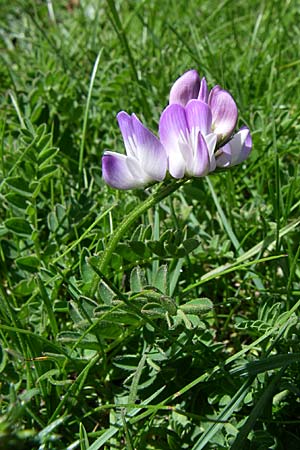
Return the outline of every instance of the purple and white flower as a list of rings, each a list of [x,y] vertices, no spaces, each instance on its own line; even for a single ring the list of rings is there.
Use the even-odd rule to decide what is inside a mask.
[[[168,155],[168,166],[171,176],[175,178],[183,178],[185,175],[199,177],[204,176],[210,171],[214,170],[216,166],[214,155],[217,139],[217,135],[211,131],[212,121],[212,115],[209,106],[205,103],[199,100],[190,100],[185,107],[179,104],[171,104],[162,113],[159,124],[159,129],[160,139]]]
[[[118,189],[132,189],[144,187],[151,183],[164,180],[168,169],[171,176],[177,179],[185,177],[201,177],[217,169],[225,169],[240,163],[248,157],[252,147],[252,140],[249,129],[244,126],[237,133],[233,134],[237,122],[238,112],[235,101],[227,91],[216,85],[209,91],[205,78],[200,79],[197,70],[190,70],[177,79],[170,91],[169,104],[160,117],[159,126],[160,140],[145,127],[134,114],[130,115],[123,111],[118,114],[117,118],[124,142],[126,151],[126,155],[109,151],[105,151],[102,161],[103,177],[107,184]]]
[[[185,175],[192,176],[203,176],[219,167],[224,168],[238,164],[248,157],[252,146],[252,139],[248,128],[242,127],[238,133],[232,136],[235,127],[237,122],[238,112],[235,102],[230,94],[218,85],[209,91],[205,78],[201,80],[196,70],[190,70],[181,76],[173,85],[170,92],[169,105],[162,113],[159,126],[160,139],[166,150],[168,157],[169,170],[171,175],[176,178],[181,178]]]
[[[122,110],[117,116],[117,118],[124,142],[126,151],[126,155],[121,154],[109,151],[106,151],[102,159],[102,167],[103,177],[107,184],[118,189],[133,189],[143,187],[150,183],[157,181],[162,181],[165,177],[167,169],[167,157],[165,149],[157,137],[148,130],[139,120],[135,114],[129,115]]]

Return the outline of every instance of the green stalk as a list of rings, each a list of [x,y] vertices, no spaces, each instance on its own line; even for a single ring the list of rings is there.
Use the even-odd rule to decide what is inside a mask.
[[[127,230],[134,221],[150,208],[168,196],[175,191],[187,181],[187,179],[181,179],[179,180],[173,180],[167,184],[161,183],[153,193],[144,201],[140,204],[127,216],[123,220],[110,239],[104,251],[100,262],[97,268],[99,272],[105,274],[108,264],[117,245],[123,237]],[[92,284],[90,295],[93,297],[97,289],[98,283],[100,278],[98,274],[95,274]]]
[[[103,49],[102,47],[98,54],[95,62],[91,76],[86,105],[83,126],[81,143],[80,147],[79,160],[78,167],[79,173],[81,176],[83,169],[83,157],[84,153],[85,141],[87,127],[88,115],[91,101],[92,93],[93,88],[97,72],[101,57]]]

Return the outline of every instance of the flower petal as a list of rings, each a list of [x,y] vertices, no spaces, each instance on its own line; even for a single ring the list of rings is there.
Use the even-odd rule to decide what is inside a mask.
[[[218,150],[217,162],[217,166],[223,168],[236,165],[240,163],[245,160],[248,156],[251,150],[252,146],[252,140],[250,132],[247,127],[242,127],[227,144],[222,147]]]
[[[210,172],[214,171],[216,167],[215,150],[217,142],[217,136],[215,133],[211,133],[205,136],[206,145],[207,145],[210,162]]]
[[[123,139],[126,151],[126,153],[130,156],[134,157],[136,151],[135,146],[133,140],[133,133],[132,118],[129,114],[124,111],[120,111],[117,115],[117,119],[119,126]]]
[[[166,150],[168,157],[170,175],[176,178],[182,178],[184,175],[186,166],[185,159],[183,155],[184,151],[192,151],[187,144],[188,128],[184,106],[173,104],[167,107],[163,112],[160,118],[159,127],[159,133],[161,142]]]
[[[127,157],[121,154],[112,152],[105,152],[102,158],[102,172],[105,182],[114,188],[121,189],[132,189],[142,187],[147,183],[140,177],[140,173],[132,174],[127,164]]]
[[[239,164],[247,158],[252,148],[252,140],[250,132],[247,127],[242,127],[234,136],[229,143],[231,150],[231,166]]]
[[[205,77],[203,77],[201,81],[199,93],[198,98],[198,100],[200,100],[206,103],[208,102],[208,98],[209,92],[206,81]]]
[[[195,150],[192,169],[188,170],[189,174],[196,177],[200,177],[205,175],[209,172],[210,166],[210,162],[208,150],[206,142],[201,133],[202,132],[198,132],[197,143],[197,147]]]
[[[211,131],[212,119],[212,115],[210,107],[205,103],[199,100],[192,100],[188,102],[185,110],[186,112],[186,117],[189,129],[191,131],[196,128],[198,136],[198,131],[202,131],[200,132],[204,135],[208,135]]]
[[[230,166],[231,164],[231,148],[229,144],[228,143],[226,144],[217,151],[218,155],[216,158],[216,163],[217,167],[221,168],[225,168]]]
[[[212,114],[212,124],[213,131],[219,136],[219,140],[223,140],[231,135],[236,125],[238,114],[236,103],[228,92],[220,88],[220,86],[215,86],[211,91],[209,95],[208,103],[211,108]]]
[[[137,117],[133,113],[132,117],[133,139],[135,146],[135,154],[138,159],[143,170],[154,180],[161,181],[165,178],[167,167],[167,155],[165,149],[157,137],[151,132],[139,121]]]
[[[179,78],[176,80],[171,89],[169,99],[169,104],[179,104],[185,106],[189,100],[198,98],[198,96],[200,85],[200,79],[197,70],[190,70],[185,73]]]

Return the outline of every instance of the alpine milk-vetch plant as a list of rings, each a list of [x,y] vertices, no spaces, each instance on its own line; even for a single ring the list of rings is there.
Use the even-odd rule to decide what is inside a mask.
[[[142,188],[154,182],[163,182],[141,203],[126,217],[116,230],[105,248],[97,270],[104,273],[114,250],[129,226],[143,213],[176,190],[191,177],[202,177],[217,169],[228,168],[241,162],[249,155],[252,145],[252,141],[249,129],[245,127],[241,128],[239,132],[232,136],[233,131],[236,125],[238,113],[236,104],[228,92],[216,86],[209,92],[205,78],[200,81],[197,71],[191,70],[182,75],[174,84],[170,93],[170,103],[161,115],[159,123],[160,140],[142,124],[133,113],[130,117],[124,110],[118,113],[117,118],[125,145],[126,155],[108,151],[104,153],[102,160],[102,170],[104,179],[111,187],[124,190]],[[98,274],[92,283],[91,296],[95,293],[97,286]],[[168,170],[172,178],[166,176]]]

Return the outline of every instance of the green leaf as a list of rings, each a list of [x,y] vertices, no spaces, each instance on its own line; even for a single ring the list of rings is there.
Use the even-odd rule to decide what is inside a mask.
[[[5,196],[6,201],[11,205],[20,209],[25,210],[28,206],[27,198],[17,193],[11,192]]]
[[[33,230],[31,226],[28,221],[22,218],[17,217],[13,217],[15,218],[7,219],[4,223],[7,229],[21,236],[29,236],[31,235]]]
[[[152,252],[161,257],[165,257],[166,255],[166,250],[165,250],[163,242],[157,241],[149,241],[147,244],[147,245],[151,251]]]
[[[33,273],[38,271],[40,264],[40,262],[37,256],[33,255],[29,255],[31,256],[26,256],[17,258],[16,261],[17,265],[22,269]]]
[[[132,292],[141,292],[146,284],[145,274],[143,270],[138,266],[131,271],[130,278],[130,287]]]
[[[72,345],[77,344],[75,345],[79,348],[88,349],[99,350],[99,344],[96,338],[96,337],[91,334],[85,335],[83,338],[81,332],[77,332],[65,331],[60,333],[59,333],[56,338],[58,342],[62,343],[66,345]]]
[[[200,245],[200,243],[197,239],[191,238],[184,241],[183,242],[183,246],[187,253],[190,253]]]
[[[39,180],[45,180],[52,177],[57,171],[58,169],[59,168],[55,165],[48,165],[46,166],[40,170],[39,170],[38,174]]]
[[[84,426],[80,421],[79,429],[80,445],[80,449],[83,450],[87,450],[89,446],[89,444],[88,435]]]
[[[186,314],[191,314],[200,315],[205,314],[213,309],[213,305],[212,301],[207,298],[201,298],[197,299],[194,299],[178,307]]]
[[[132,241],[132,239],[129,243],[130,246],[133,251],[139,256],[143,258],[149,257],[151,254],[149,250],[143,242],[139,241]]]
[[[136,254],[132,249],[129,243],[119,243],[115,251],[115,255],[117,255],[127,261],[132,262],[137,260],[137,258]]]
[[[25,296],[31,295],[36,287],[36,284],[34,279],[32,278],[28,279],[24,279],[19,282],[14,288],[13,291],[14,295],[22,297]]]
[[[175,315],[177,311],[177,307],[175,301],[171,298],[167,296],[161,296],[160,300],[161,304],[165,310],[167,312],[171,315]]]
[[[82,289],[83,289],[83,293],[87,293],[90,289],[90,287],[94,277],[94,271],[91,266],[92,265],[88,264],[87,260],[90,256],[90,252],[85,248],[84,247],[81,251],[80,256],[80,271],[82,279],[83,284]]]
[[[158,268],[158,269],[154,277],[153,278],[153,286],[157,288],[160,292],[166,295],[170,294],[169,293],[169,284],[168,269],[167,265],[163,265]]]
[[[99,294],[102,301],[107,305],[111,305],[112,301],[112,300],[115,296],[115,294],[101,279],[99,285],[98,291],[99,289]]]
[[[68,226],[68,220],[66,214],[66,209],[63,205],[59,204],[56,204],[54,210],[49,213],[47,219],[48,227],[51,232],[55,233],[55,232],[60,234],[64,232],[64,228]]]
[[[141,310],[142,313],[145,314],[152,316],[154,318],[161,318],[165,317],[166,311],[160,304],[154,302],[150,302],[143,306],[143,308]]]
[[[5,181],[9,188],[13,190],[15,192],[25,197],[31,198],[34,190],[30,188],[30,186],[28,182],[23,179],[25,178],[17,177],[10,177],[5,180]]]
[[[40,169],[44,168],[44,166],[46,166],[51,159],[53,159],[58,152],[59,151],[57,148],[53,147],[45,149],[38,155],[38,161]]]

